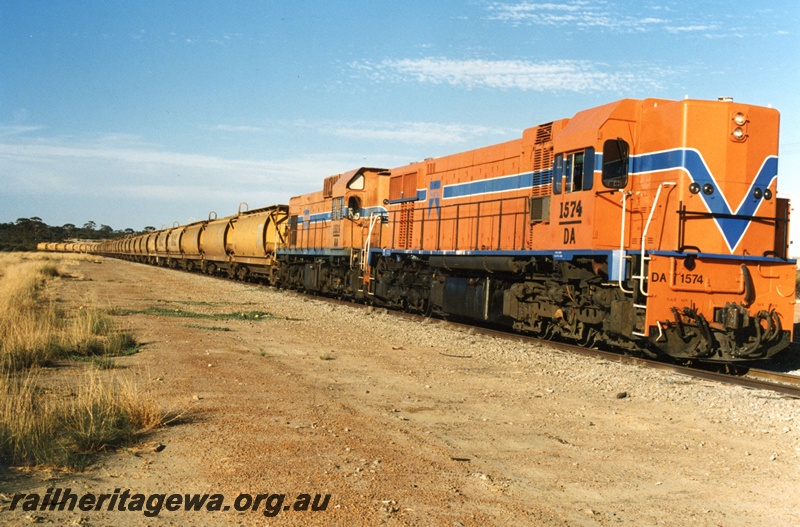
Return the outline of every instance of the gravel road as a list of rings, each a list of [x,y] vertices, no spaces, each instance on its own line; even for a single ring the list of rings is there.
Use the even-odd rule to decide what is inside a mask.
[[[143,344],[139,354],[115,360],[120,367],[104,375],[126,375],[153,392],[175,419],[134,448],[102,456],[87,472],[70,474],[14,471],[0,475],[0,493],[6,496],[70,487],[73,492],[162,494],[219,493],[229,511],[161,511],[151,518],[137,511],[0,511],[0,526],[38,522],[92,526],[110,525],[529,526],[595,526],[599,525],[800,526],[800,400],[570,354],[543,347],[479,335],[440,321],[412,322],[382,311],[337,306],[293,293],[107,259],[99,263],[82,262],[69,271],[76,278],[59,283],[57,294],[63,303],[128,310],[114,318]],[[256,510],[235,511],[234,500],[264,495]],[[329,499],[324,510],[303,510],[305,495]],[[42,375],[78,375],[82,366],[68,365]],[[168,316],[170,310],[195,313],[193,318]],[[250,313],[230,320],[210,317],[232,313]]]

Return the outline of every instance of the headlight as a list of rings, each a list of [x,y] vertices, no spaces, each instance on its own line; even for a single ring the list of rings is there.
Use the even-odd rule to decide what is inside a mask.
[[[745,115],[741,112],[737,112],[734,116],[733,119],[736,124],[740,126],[744,125],[745,124],[747,120]]]
[[[732,136],[737,140],[742,140],[744,137],[744,130],[740,127],[736,127],[733,131]]]

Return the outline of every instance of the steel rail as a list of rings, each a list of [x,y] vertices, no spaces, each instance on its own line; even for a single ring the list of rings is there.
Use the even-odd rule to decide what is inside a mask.
[[[621,363],[665,371],[669,371],[687,376],[745,388],[771,391],[792,398],[800,399],[800,377],[782,373],[751,369],[745,376],[740,376],[730,373],[723,373],[695,367],[668,363],[656,360],[622,354],[615,352],[593,349],[565,343],[539,339],[534,337],[478,327],[475,331],[484,334],[514,340],[543,344],[553,348],[590,357]],[[466,325],[463,327],[475,327]]]

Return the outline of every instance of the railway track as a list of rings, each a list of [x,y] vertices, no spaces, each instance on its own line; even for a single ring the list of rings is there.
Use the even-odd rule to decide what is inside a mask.
[[[751,368],[748,372],[744,374],[745,378],[749,378],[762,381],[800,387],[800,376],[778,372],[774,372],[768,370]]]
[[[752,368],[745,371],[738,368],[730,368],[729,372],[712,371],[705,367],[697,367],[672,364],[659,361],[612,352],[552,341],[485,328],[476,328],[476,332],[497,337],[542,344],[564,351],[624,364],[631,364],[647,368],[669,371],[691,377],[718,382],[724,384],[740,386],[751,389],[757,389],[771,391],[787,397],[800,399],[800,376]]]

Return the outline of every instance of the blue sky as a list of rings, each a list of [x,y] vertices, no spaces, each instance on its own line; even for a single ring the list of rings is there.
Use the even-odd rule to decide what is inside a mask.
[[[62,1],[0,0],[0,223],[37,215],[50,225],[92,221],[118,228],[170,225],[205,218],[212,209],[221,216],[235,213],[241,200],[254,207],[287,202],[290,196],[319,189],[325,176],[365,165],[388,167],[513,139],[526,127],[572,115],[586,108],[627,97],[702,98],[733,96],[734,100],[779,108],[782,118],[778,190],[800,201],[800,2],[794,0],[759,2],[611,0],[603,1],[357,1]]]

